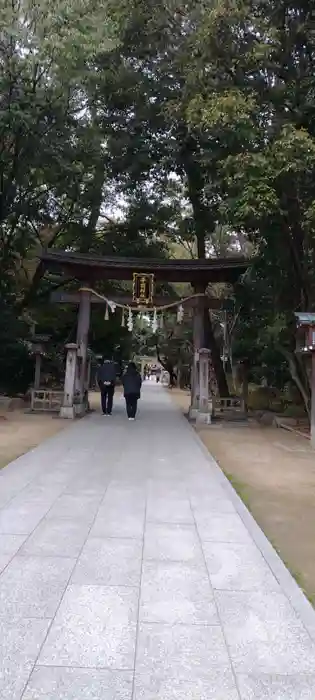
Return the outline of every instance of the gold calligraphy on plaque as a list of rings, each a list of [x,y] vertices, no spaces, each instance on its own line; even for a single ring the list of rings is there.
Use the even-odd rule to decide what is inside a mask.
[[[153,300],[154,288],[154,274],[133,273],[133,302],[143,305],[148,305],[152,304]]]

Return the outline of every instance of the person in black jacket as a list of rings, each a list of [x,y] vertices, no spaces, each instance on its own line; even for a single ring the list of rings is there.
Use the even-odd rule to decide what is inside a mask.
[[[115,389],[116,377],[116,367],[114,362],[109,360],[104,359],[102,364],[98,371],[97,377],[98,383],[101,393],[101,399],[102,411],[104,415],[111,415],[112,413],[113,401]]]
[[[140,374],[137,369],[135,363],[130,362],[124,375],[122,380],[124,389],[124,395],[126,403],[127,417],[128,415],[129,420],[134,420],[137,412],[137,404],[140,397],[141,392],[141,388],[142,382]]]

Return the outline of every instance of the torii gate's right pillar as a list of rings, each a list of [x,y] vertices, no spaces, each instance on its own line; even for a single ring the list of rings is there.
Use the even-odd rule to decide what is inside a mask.
[[[205,335],[204,330],[204,314],[205,300],[201,295],[194,300],[193,311],[193,358],[191,372],[191,399],[189,413],[189,417],[194,420],[197,418],[199,407],[199,389],[200,385],[199,376],[199,350],[204,347],[204,339]],[[196,285],[194,288],[194,294],[205,294],[205,289],[204,285]]]

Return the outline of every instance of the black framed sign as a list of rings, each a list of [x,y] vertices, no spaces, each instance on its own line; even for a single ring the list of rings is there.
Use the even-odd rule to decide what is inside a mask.
[[[153,301],[154,289],[154,274],[133,273],[133,301],[138,304],[147,305],[151,305]]]

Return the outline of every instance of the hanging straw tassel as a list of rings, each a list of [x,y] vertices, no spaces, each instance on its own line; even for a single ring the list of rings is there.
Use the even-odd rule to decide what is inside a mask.
[[[116,307],[116,303],[112,301],[109,300],[108,302],[108,306],[109,306],[111,312],[114,313],[115,313]]]
[[[178,323],[182,323],[184,315],[184,309],[182,304],[181,303],[179,307],[178,305],[177,314],[177,321]]]
[[[158,326],[157,311],[155,307],[154,310],[152,325],[152,330],[154,334],[156,333],[158,329]]]
[[[129,331],[132,332],[133,328],[133,318],[132,311],[131,307],[129,307],[128,316],[127,326]]]
[[[125,327],[125,311],[123,307],[122,312],[121,323],[121,327]]]
[[[106,308],[105,313],[104,320],[107,321],[109,320],[109,309],[108,304],[106,304]]]
[[[164,327],[164,316],[163,311],[160,316],[159,323],[160,330],[161,329],[165,328]]]

